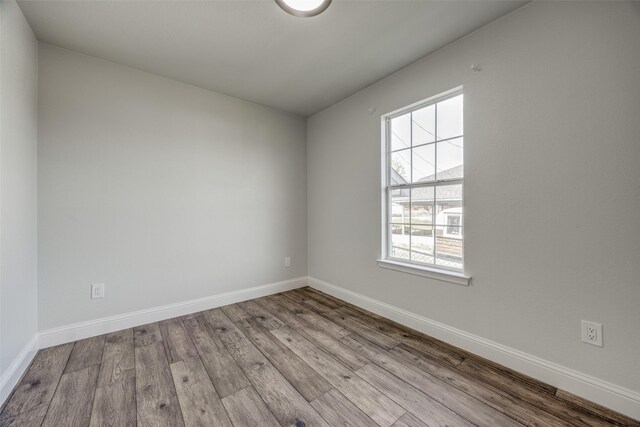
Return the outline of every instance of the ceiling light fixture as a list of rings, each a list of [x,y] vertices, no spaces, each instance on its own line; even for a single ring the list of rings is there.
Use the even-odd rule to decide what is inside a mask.
[[[330,5],[332,0],[275,0],[278,5],[289,14],[299,17],[310,17],[318,15],[326,10]]]

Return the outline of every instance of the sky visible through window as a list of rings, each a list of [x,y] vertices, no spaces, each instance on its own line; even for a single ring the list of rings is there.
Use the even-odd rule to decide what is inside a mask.
[[[393,119],[391,125],[391,135],[392,165],[406,183],[432,180],[436,172],[435,158],[436,154],[436,144],[429,144],[436,141],[436,104],[414,111]],[[448,140],[438,144],[438,162],[437,172],[443,172],[462,165],[463,138],[454,138],[463,135],[463,96],[459,95],[437,104],[437,118],[438,140]],[[413,153],[413,163],[411,167],[411,157]],[[420,146],[412,150],[408,148]]]

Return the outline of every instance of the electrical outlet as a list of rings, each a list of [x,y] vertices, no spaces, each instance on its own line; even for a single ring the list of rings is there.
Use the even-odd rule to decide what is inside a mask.
[[[586,343],[601,347],[603,346],[602,325],[597,323],[588,321],[582,320],[582,341]]]
[[[290,267],[291,265],[291,258],[289,257],[285,257],[284,260],[284,266],[286,267]]]
[[[96,284],[92,284],[91,287],[91,298],[93,299],[97,299],[104,298],[105,294],[105,285],[102,283],[98,283]]]

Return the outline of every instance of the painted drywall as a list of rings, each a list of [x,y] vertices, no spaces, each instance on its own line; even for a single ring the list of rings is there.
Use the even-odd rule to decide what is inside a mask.
[[[308,120],[308,229],[310,276],[627,388],[640,392],[640,309],[640,262],[640,234],[637,230],[640,219],[640,119],[640,7],[638,3],[614,2],[533,2],[316,115]],[[466,270],[472,277],[471,286],[466,287],[380,268],[375,264],[381,253],[381,115],[461,85],[465,88],[465,239]],[[580,319],[590,320],[604,324],[604,348],[580,343]],[[476,63],[483,70],[475,75],[469,68]]]
[[[40,330],[267,284],[306,275],[306,122],[304,118],[45,44],[40,44],[39,90],[38,187],[39,324]],[[106,298],[90,300],[90,284],[105,283]],[[284,268],[284,256],[291,256],[292,267]]]
[[[12,0],[0,2],[0,197],[0,378],[37,332],[37,243],[36,239],[37,223],[36,193],[37,131],[37,85],[38,49],[36,39],[17,4]]]

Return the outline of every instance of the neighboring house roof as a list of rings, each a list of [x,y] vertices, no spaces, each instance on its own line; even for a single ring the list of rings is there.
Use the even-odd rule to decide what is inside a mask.
[[[442,201],[462,200],[462,185],[438,185],[438,199]],[[413,197],[414,201],[426,200],[433,200],[433,187],[421,187],[413,189]],[[461,165],[437,173],[438,179],[447,179],[458,178],[462,176],[463,166]],[[394,197],[394,201],[398,203],[409,203],[409,191],[402,190],[399,197]],[[406,184],[408,183],[402,176],[392,169],[392,182],[399,184]],[[431,175],[418,181],[419,182],[435,181],[436,175]]]
[[[437,172],[437,180],[448,179],[455,179],[460,178],[463,174],[463,164],[455,167],[442,171]],[[425,177],[419,180],[418,182],[430,181],[434,181],[436,179],[436,175],[430,175],[432,176]]]

